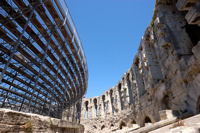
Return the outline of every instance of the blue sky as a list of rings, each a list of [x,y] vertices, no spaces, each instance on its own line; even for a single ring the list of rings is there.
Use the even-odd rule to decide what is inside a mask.
[[[100,95],[108,89],[113,86],[115,86],[125,72],[129,69],[132,64],[133,58],[136,53],[142,37],[146,28],[150,23],[153,13],[154,5],[156,0],[66,0],[78,32],[80,36],[85,53],[88,65],[89,74],[88,89],[85,97],[91,97]]]

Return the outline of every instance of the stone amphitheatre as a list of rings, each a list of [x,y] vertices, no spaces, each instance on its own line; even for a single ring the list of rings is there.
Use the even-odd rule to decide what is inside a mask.
[[[88,75],[87,64],[82,46],[66,4],[57,0],[53,1],[43,0],[0,0],[1,9],[0,14],[0,98],[0,133],[36,132],[78,133],[152,133],[200,133],[200,107],[200,0],[156,0],[154,12],[152,19],[145,31],[140,43],[137,54],[133,58],[132,65],[122,77],[115,86],[111,87],[100,96],[89,98],[84,97],[87,89]]]

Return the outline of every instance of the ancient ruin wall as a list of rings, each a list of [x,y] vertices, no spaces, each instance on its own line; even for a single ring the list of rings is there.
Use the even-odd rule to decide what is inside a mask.
[[[56,133],[83,133],[84,131],[84,126],[76,123],[69,122],[65,120],[58,119],[40,115],[35,114],[27,113],[20,112],[7,109],[0,109],[0,132],[3,133],[8,133],[6,132],[13,133],[25,132],[28,133]]]
[[[185,0],[157,0],[153,18],[151,25],[147,28],[143,37],[142,37],[138,52],[135,56],[131,67],[124,75],[115,87],[112,87],[100,96],[87,99],[86,97],[82,103],[81,121],[85,126],[87,131],[114,131],[129,126],[132,124],[138,124],[139,126],[143,126],[147,123],[152,122],[156,122],[161,120],[159,112],[163,110],[172,110],[174,116],[182,117],[198,113],[200,112],[200,52],[200,27],[198,26],[200,23],[199,1]]]

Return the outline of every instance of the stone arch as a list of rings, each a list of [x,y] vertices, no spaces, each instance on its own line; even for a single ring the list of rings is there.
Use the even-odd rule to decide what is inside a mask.
[[[123,121],[121,121],[119,125],[119,129],[123,129],[122,128],[127,126],[125,122]]]
[[[95,98],[93,99],[94,107],[94,114],[96,118],[97,116],[97,112],[98,114],[97,110],[98,106],[97,103],[97,99]]]
[[[122,82],[124,82],[124,76],[122,79]]]
[[[106,115],[107,110],[106,109],[106,108],[105,95],[102,95],[103,108],[104,115]]]
[[[170,109],[169,105],[170,107],[169,102],[169,95],[164,95],[163,100],[162,98],[161,104],[162,110]]]
[[[133,119],[129,121],[128,126],[129,127],[133,128],[134,129],[138,128],[139,126],[139,125],[134,118]]]
[[[145,116],[143,122],[143,126],[147,125],[145,124],[153,123],[154,122],[153,119],[152,120],[149,116]]]
[[[119,83],[118,86],[118,90],[122,91],[121,90],[121,83]]]
[[[130,83],[130,74],[128,72],[126,78],[128,83],[129,81]]]
[[[113,92],[112,88],[109,93],[110,95],[111,108],[113,114],[115,111],[113,105],[114,101]]]
[[[121,109],[122,111],[123,109],[122,96],[122,91],[121,93],[122,87],[121,89],[122,86],[120,82],[118,85],[119,98]]]
[[[145,123],[152,123],[151,119],[147,116],[146,116],[144,120]]]
[[[113,90],[111,88],[110,93],[111,96],[113,94]]]
[[[123,109],[126,109],[127,107],[127,103],[128,105],[127,100],[127,90],[128,92],[127,88],[123,88],[122,95],[122,103],[123,107],[122,105]]]
[[[199,114],[200,114],[200,96],[199,96],[197,101],[196,108],[196,113]]]
[[[89,102],[87,101],[85,101],[85,119],[89,118],[88,117],[88,106]]]
[[[200,31],[200,27],[196,25],[194,25],[186,24],[185,27],[185,29],[189,37],[192,42],[193,46],[197,45],[200,40],[200,35],[199,37]]]
[[[102,131],[105,127],[105,125],[102,125],[101,128]]]
[[[133,121],[132,119],[130,123],[133,124],[137,124],[135,120],[133,118]]]
[[[134,61],[135,66],[139,67],[139,62],[140,62],[138,57],[135,58],[135,63]]]
[[[103,95],[102,98],[103,101],[105,101],[105,95]]]

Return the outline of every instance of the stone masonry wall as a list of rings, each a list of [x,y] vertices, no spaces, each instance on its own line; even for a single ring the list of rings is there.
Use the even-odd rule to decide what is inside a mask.
[[[83,133],[84,131],[84,126],[79,124],[74,123],[59,119],[47,117],[48,116],[44,116],[28,113],[19,112],[15,111],[6,109],[0,109],[0,133],[17,133],[21,132],[26,133],[24,132],[35,133],[78,133]]]
[[[144,126],[148,123],[152,123],[160,121],[161,119],[159,112],[163,110],[171,110],[172,114],[177,117],[185,117],[199,113],[200,113],[200,26],[200,0],[157,0],[151,25],[146,30],[143,37],[142,37],[138,52],[135,56],[131,67],[124,75],[115,87],[110,88],[100,96],[91,98],[86,98],[82,100],[81,123],[84,124],[87,132],[112,132],[127,127],[134,127],[136,128]]]

